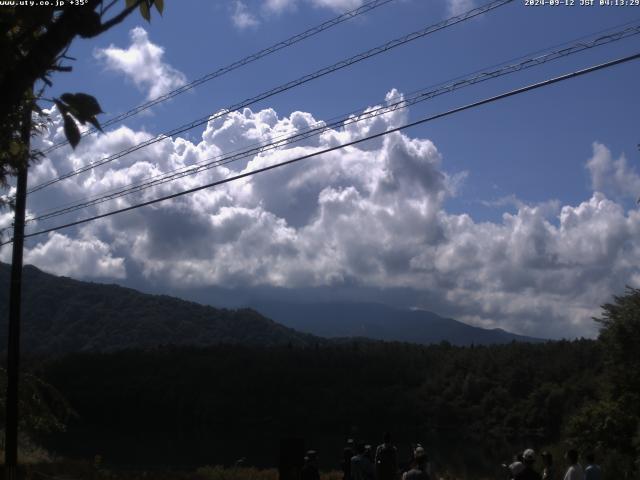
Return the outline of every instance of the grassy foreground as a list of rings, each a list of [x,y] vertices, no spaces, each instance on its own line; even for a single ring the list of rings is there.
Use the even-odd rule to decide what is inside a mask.
[[[74,461],[66,461],[62,462],[42,463],[22,463],[20,478],[26,480],[172,480],[278,480],[278,469],[259,469],[251,467],[240,467],[226,468],[222,466],[206,466],[199,468],[193,472],[182,472],[166,470],[140,471],[115,471],[95,466],[92,462]],[[342,480],[342,472],[336,471],[321,472],[321,480]]]
[[[278,470],[274,468],[266,469],[259,469],[251,467],[236,467],[226,468],[222,466],[204,466],[192,472],[184,472],[167,470],[137,471],[116,471],[102,468],[90,462],[84,461],[63,461],[65,462],[29,463],[22,463],[20,480],[278,480]],[[341,471],[331,470],[333,471],[320,472],[320,480],[342,480],[343,476]],[[440,480],[488,480],[484,478],[462,478],[444,473],[436,478]]]

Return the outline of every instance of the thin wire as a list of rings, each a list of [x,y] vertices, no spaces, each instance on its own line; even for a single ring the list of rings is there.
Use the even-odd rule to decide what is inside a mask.
[[[401,100],[392,103],[390,98],[386,105],[360,111],[356,117],[353,112],[332,119],[329,123],[317,122],[307,129],[288,136],[283,135],[273,138],[271,142],[256,143],[244,150],[240,149],[221,155],[208,158],[189,166],[179,168],[144,179],[140,182],[110,190],[98,195],[43,211],[25,221],[28,222],[46,220],[122,197],[224,165],[246,158],[286,146],[323,133],[334,128],[348,125],[376,117],[423,102],[437,96],[455,91],[459,89],[536,66],[590,49],[601,46],[640,34],[640,23],[610,34],[585,42],[583,36],[580,42],[561,50],[552,50],[540,55],[536,52],[534,57],[520,56],[524,60],[514,64],[503,64],[502,68],[486,71],[466,78],[459,77],[432,90],[423,89],[411,94],[406,98],[395,96]]]
[[[489,3],[420,30],[393,40],[382,45],[361,53],[279,86],[231,106],[214,114],[205,116],[114,154],[35,186],[26,193],[33,193],[63,180],[91,170],[97,167],[113,161],[138,150],[184,132],[205,124],[210,121],[226,115],[233,111],[244,108],[283,92],[364,60],[453,25],[477,16],[512,2],[514,0],[495,0]]]
[[[513,96],[607,68],[639,59],[640,52],[632,55],[620,58],[529,85],[437,114],[382,132],[308,154],[261,168],[172,194],[123,208],[32,233],[23,236],[28,238],[63,229],[68,228],[154,204],[227,183],[295,163],[324,154],[375,139],[444,117]],[[12,239],[0,244],[1,246],[14,242]]]
[[[267,56],[320,33],[344,22],[396,0],[373,0],[354,9],[286,39],[216,70],[171,91],[137,106],[104,122],[102,126],[104,128],[111,126],[146,110],[158,104],[175,97],[200,85]],[[70,142],[66,141],[55,144],[43,151],[44,155]],[[91,128],[80,135],[85,136],[97,132],[96,128]]]

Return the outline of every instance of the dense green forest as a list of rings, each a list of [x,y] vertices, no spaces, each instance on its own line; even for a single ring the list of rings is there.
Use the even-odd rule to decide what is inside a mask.
[[[349,436],[376,444],[385,430],[393,431],[402,455],[408,456],[410,442],[423,442],[437,465],[460,473],[499,474],[499,464],[524,447],[550,448],[558,454],[570,444],[601,450],[599,454],[614,455],[599,439],[575,428],[592,407],[607,399],[603,348],[600,342],[583,340],[542,344],[520,344],[486,347],[423,346],[382,343],[352,343],[339,346],[254,348],[235,346],[162,348],[97,354],[73,354],[42,366],[39,374],[62,391],[77,413],[65,433],[44,438],[46,445],[62,454],[90,457],[99,453],[112,462],[130,467],[168,465],[190,468],[207,464],[232,464],[239,456],[260,467],[277,465],[278,439],[293,436],[304,438],[307,446],[319,449],[323,468],[337,468],[345,439]],[[632,453],[621,448],[614,460]]]

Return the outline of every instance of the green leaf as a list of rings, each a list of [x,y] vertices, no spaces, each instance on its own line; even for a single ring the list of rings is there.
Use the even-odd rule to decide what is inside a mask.
[[[22,150],[21,146],[18,142],[14,141],[11,141],[9,145],[9,151],[13,156],[17,156],[20,152]]]
[[[142,16],[145,20],[149,22],[150,20],[150,14],[149,5],[146,0],[143,0],[141,4],[140,5],[140,11]]]
[[[161,16],[163,14],[164,6],[164,0],[155,0],[154,3],[158,12]]]
[[[88,118],[87,121],[92,124],[95,128],[101,132],[103,132],[102,128],[98,120],[94,117]]]
[[[90,11],[83,17],[83,21],[78,24],[77,29],[78,34],[83,38],[91,38],[96,36],[100,34],[102,30],[101,15],[94,11]]]
[[[57,107],[59,111],[62,115],[66,114],[68,111],[68,107],[63,103],[58,100],[54,99],[54,103]]]
[[[60,98],[66,103],[78,112],[79,115],[87,119],[103,112],[97,100],[93,96],[83,93],[74,93],[76,94],[64,93]]]
[[[74,149],[79,144],[81,135],[77,125],[73,119],[69,114],[65,114],[63,118],[64,118],[64,130],[66,138]]]
[[[133,7],[136,3],[136,0],[126,0],[126,7],[129,8]]]

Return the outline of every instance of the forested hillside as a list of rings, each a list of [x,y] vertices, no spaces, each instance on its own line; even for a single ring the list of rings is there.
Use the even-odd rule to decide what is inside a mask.
[[[145,347],[170,344],[175,345],[210,345],[220,343],[268,346],[289,344],[300,345],[311,344],[317,341],[313,336],[297,332],[276,323],[250,309],[231,310],[209,307],[167,296],[150,295],[118,286],[86,282],[50,275],[30,266],[25,266],[23,276],[22,344],[24,351],[35,353],[65,353],[81,351],[107,351],[133,347]],[[6,347],[9,281],[9,266],[0,262],[0,351]]]
[[[499,472],[499,464],[527,445],[537,449],[563,445],[569,420],[585,405],[597,399],[601,391],[602,352],[597,342],[585,341],[464,348],[442,345],[426,347],[405,344],[357,343],[315,348],[282,347],[269,349],[224,346],[205,348],[165,348],[148,351],[133,350],[115,353],[71,355],[47,366],[40,374],[62,391],[79,414],[67,432],[49,440],[48,445],[62,453],[89,456],[99,452],[112,461],[128,465],[162,464],[192,466],[217,463],[231,464],[244,455],[252,465],[277,465],[278,439],[290,436],[304,437],[307,446],[319,449],[323,467],[337,469],[345,439],[350,435],[371,444],[378,442],[383,432],[392,430],[404,456],[408,456],[410,442],[424,442],[437,464],[491,474]]]
[[[640,342],[640,291],[632,290],[603,309],[599,339],[461,347],[445,342],[427,346],[356,339],[330,342],[283,327],[250,310],[219,310],[167,297],[147,295],[112,285],[89,284],[59,277],[52,285],[47,274],[28,267],[25,271],[25,290],[32,300],[25,302],[24,337],[27,350],[23,364],[35,388],[25,392],[25,431],[51,451],[66,457],[92,458],[99,453],[113,467],[168,467],[188,470],[207,464],[232,464],[240,457],[257,466],[277,466],[280,438],[303,437],[307,447],[319,449],[322,468],[338,468],[346,437],[376,445],[384,431],[392,431],[406,461],[411,443],[423,442],[437,467],[476,478],[501,476],[500,464],[525,447],[552,450],[562,466],[562,452],[570,446],[585,452],[595,449],[611,478],[635,479],[634,466],[640,454],[640,362],[636,347]],[[44,417],[49,427],[40,428]]]
[[[284,345],[313,345],[327,342],[322,337],[365,337],[373,339],[429,344],[445,340],[456,345],[507,343],[511,341],[541,341],[533,338],[515,335],[499,329],[485,329],[472,326],[428,312],[403,310],[379,304],[329,302],[306,304],[260,302],[243,309],[220,309],[163,295],[151,295],[118,286],[79,281],[47,274],[32,266],[26,266],[24,270],[23,313],[23,348],[28,352],[57,354],[84,351],[113,351],[126,348],[141,348],[165,345],[194,345],[237,344],[263,346]],[[0,262],[0,352],[5,347],[10,267]]]

